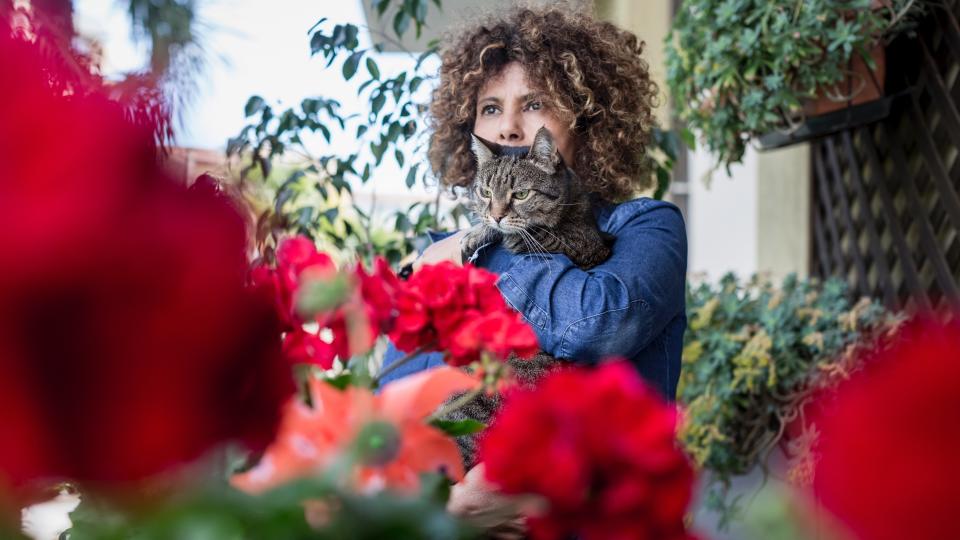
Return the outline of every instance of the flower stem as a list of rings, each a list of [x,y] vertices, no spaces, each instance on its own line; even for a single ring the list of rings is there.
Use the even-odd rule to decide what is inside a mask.
[[[484,391],[484,386],[482,385],[462,395],[458,398],[434,412],[433,414],[428,417],[427,422],[442,418],[450,413],[463,407],[469,403],[481,393]]]
[[[432,348],[433,344],[429,344],[420,347],[409,353],[397,361],[384,368],[374,377],[372,382],[375,387],[379,385],[380,381],[387,375],[410,361],[415,357]]]

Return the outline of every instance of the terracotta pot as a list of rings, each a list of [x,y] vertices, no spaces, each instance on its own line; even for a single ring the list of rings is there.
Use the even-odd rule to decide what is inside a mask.
[[[846,107],[868,102],[878,99],[884,95],[885,61],[885,52],[883,43],[879,41],[871,50],[870,54],[876,66],[876,70],[871,70],[862,59],[859,54],[854,54],[847,68],[850,74],[844,79],[832,87],[819,89],[818,98],[806,102],[804,106],[804,113],[808,116],[815,116],[829,113]],[[890,0],[871,0],[870,10],[887,9],[891,7]],[[841,96],[849,99],[837,99]]]
[[[847,77],[831,87],[819,89],[819,98],[807,101],[804,107],[804,113],[808,116],[816,116],[881,98],[884,94],[885,62],[885,50],[882,43],[878,43],[870,50],[870,55],[876,66],[875,70],[870,69],[859,54],[854,54],[849,63],[848,69],[849,73]]]

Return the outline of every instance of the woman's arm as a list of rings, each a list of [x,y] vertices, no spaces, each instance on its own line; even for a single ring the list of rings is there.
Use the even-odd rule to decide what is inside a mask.
[[[552,254],[547,259],[530,255],[513,255],[500,246],[483,253],[480,264],[501,275],[498,286],[507,301],[530,321],[544,350],[556,356],[589,363],[613,355],[632,357],[659,335],[670,320],[684,309],[685,282],[687,251],[685,228],[679,209],[670,203],[648,199],[639,199],[617,206],[601,228],[616,237],[612,255],[607,261],[587,271],[580,270],[564,255]]]

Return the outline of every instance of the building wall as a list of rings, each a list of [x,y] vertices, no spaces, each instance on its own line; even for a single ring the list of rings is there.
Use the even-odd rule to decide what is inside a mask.
[[[723,169],[714,169],[715,158],[702,148],[687,152],[686,167],[680,167],[674,195],[686,195],[685,216],[688,225],[689,251],[688,269],[692,275],[705,275],[714,280],[730,270],[744,277],[761,271],[777,281],[790,272],[807,275],[809,256],[809,152],[806,144],[770,152],[748,151],[742,164],[733,167],[729,177]],[[647,43],[645,54],[653,77],[660,87],[661,103],[658,118],[662,126],[671,126],[670,110],[665,79],[665,60],[664,43],[670,27],[675,0],[597,0],[596,5],[599,16],[635,33]]]

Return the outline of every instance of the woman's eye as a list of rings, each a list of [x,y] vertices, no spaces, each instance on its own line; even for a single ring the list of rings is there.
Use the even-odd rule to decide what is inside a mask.
[[[527,105],[527,109],[530,110],[536,111],[541,109],[543,104],[539,101],[535,101],[533,102],[532,102]]]
[[[496,106],[492,105],[486,105],[481,108],[481,114],[486,115],[490,114],[494,114],[498,111],[497,110]]]
[[[517,191],[513,193],[513,198],[516,200],[523,200],[529,197],[530,192],[528,191],[530,190],[520,190],[522,191]]]

